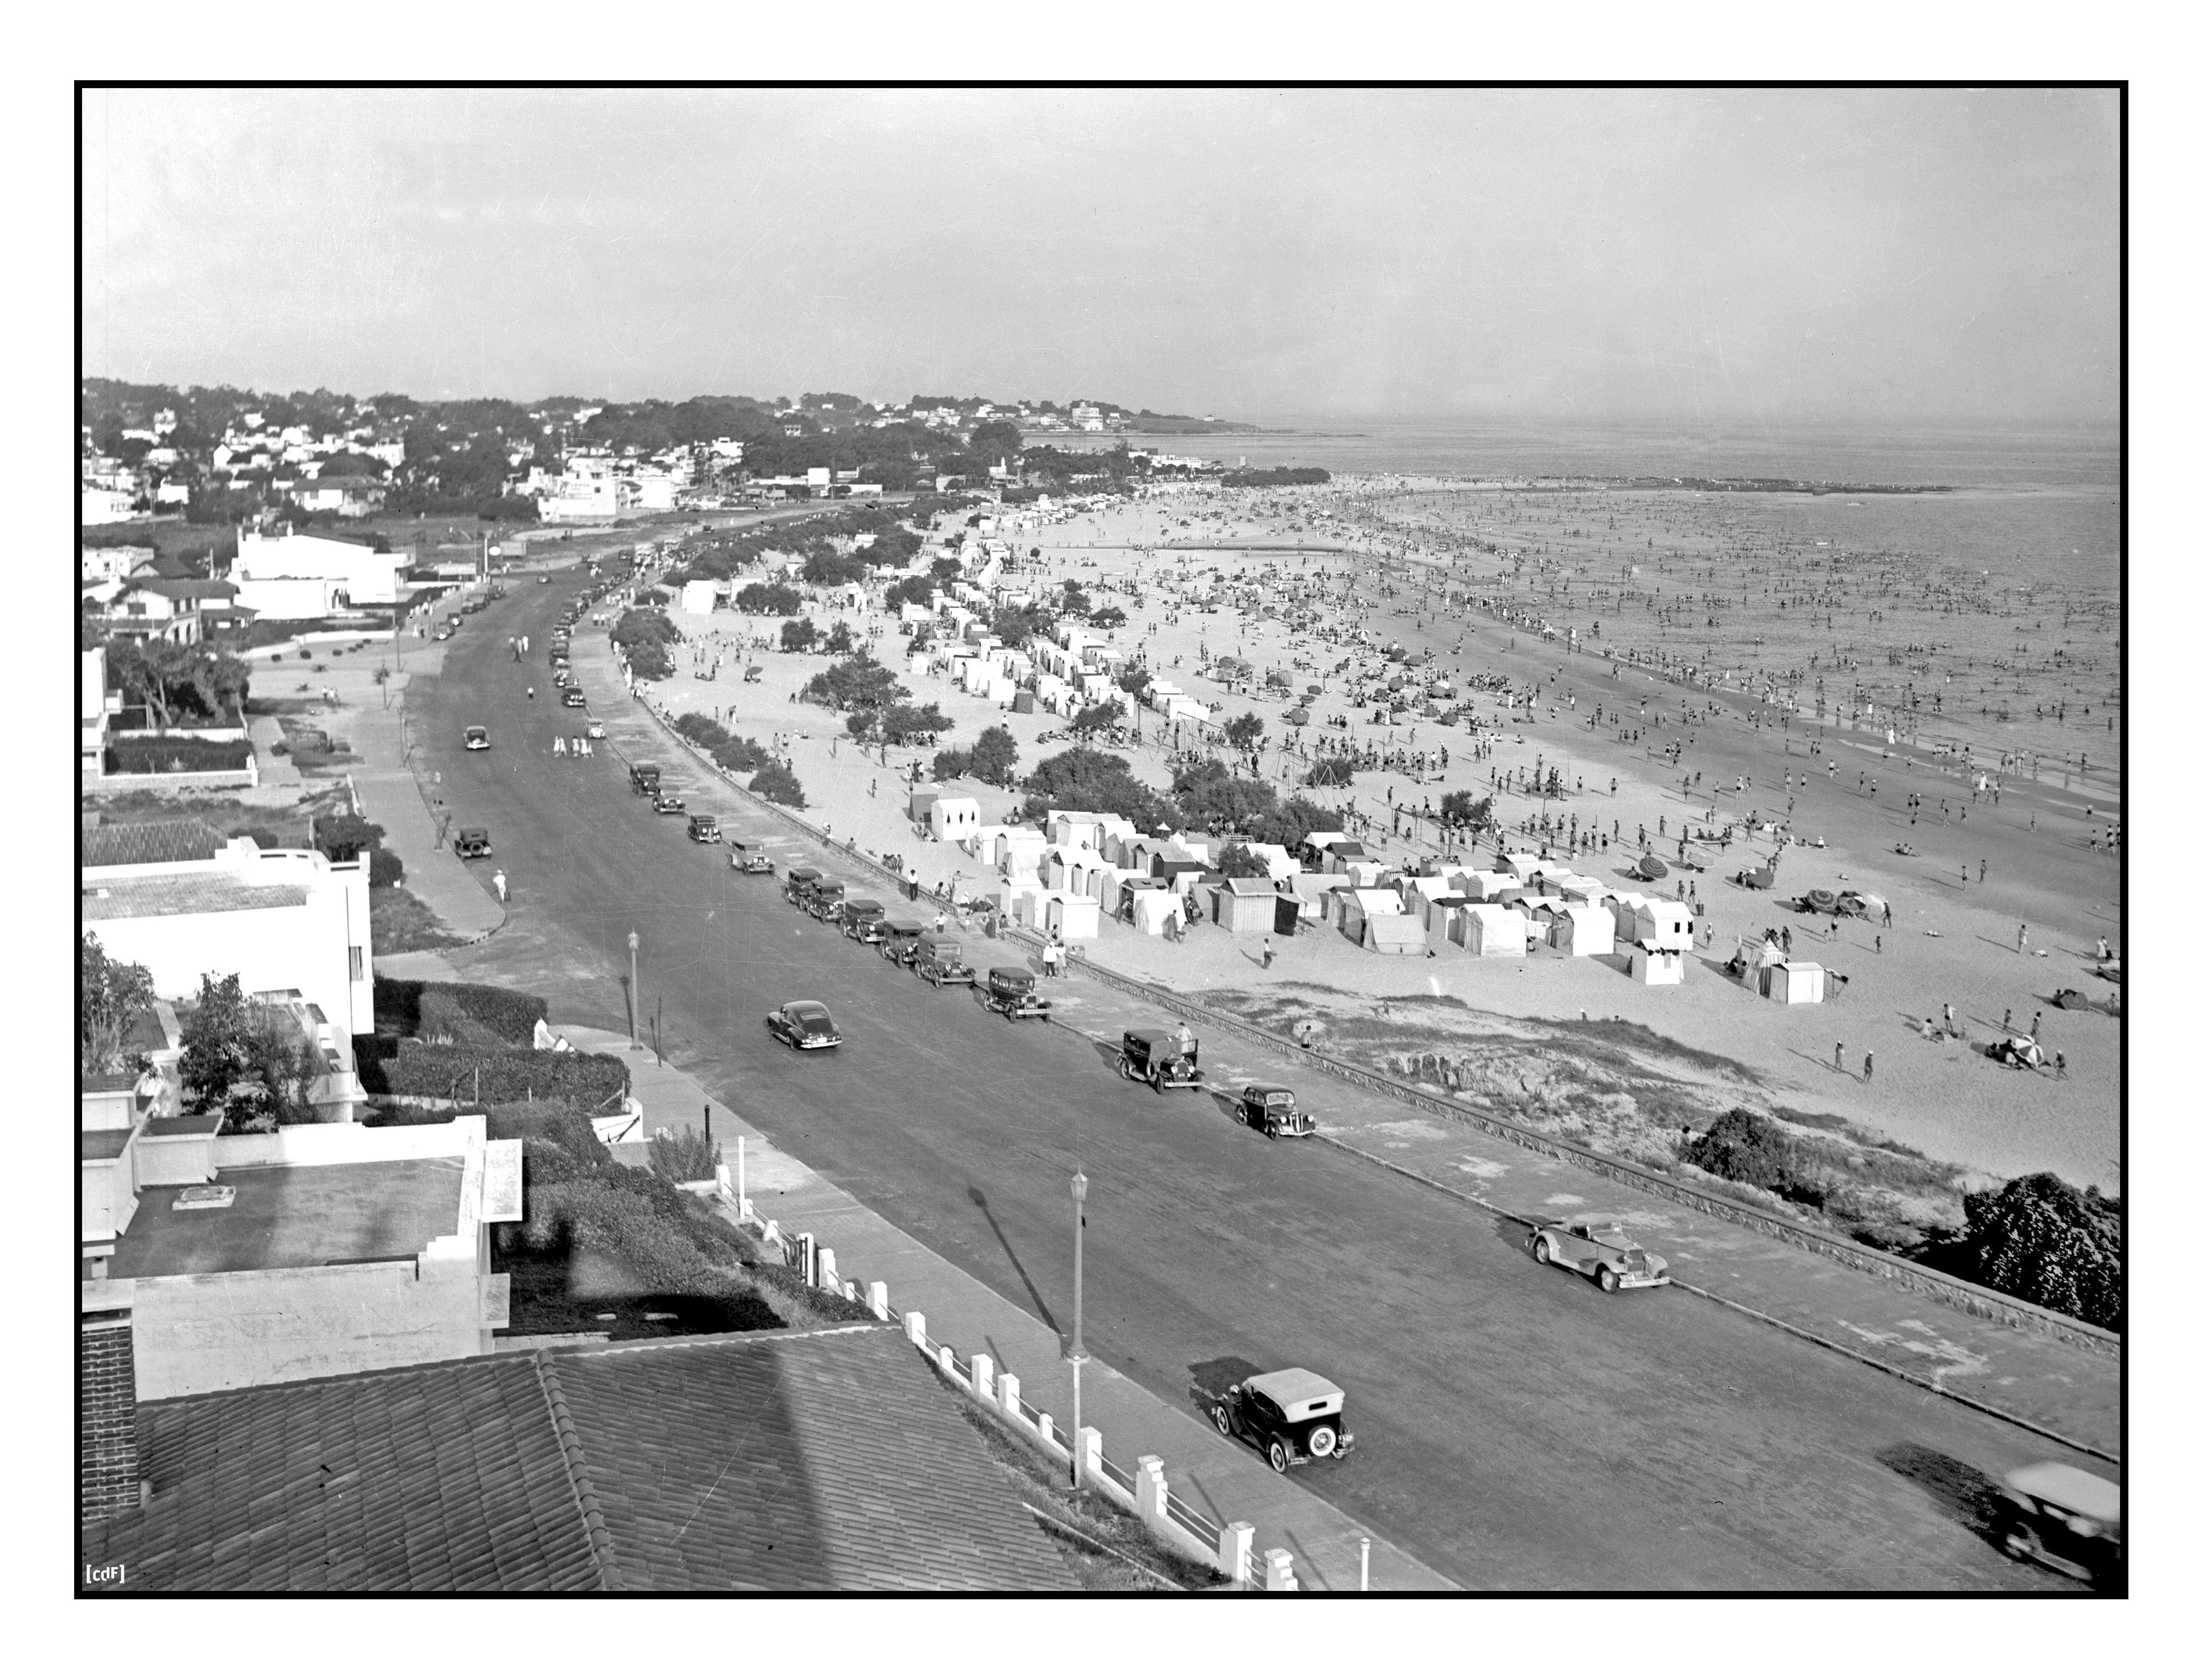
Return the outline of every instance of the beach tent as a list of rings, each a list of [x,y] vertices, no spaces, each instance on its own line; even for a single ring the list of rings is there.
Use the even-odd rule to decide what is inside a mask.
[[[1044,928],[1066,941],[1085,941],[1099,938],[1100,900],[1091,896],[1056,891],[1047,894],[1042,908]]]
[[[923,825],[926,823],[931,805],[942,796],[942,790],[936,785],[918,785],[912,789],[908,799],[907,814],[913,823]]]
[[[1527,919],[1513,908],[1487,904],[1469,907],[1463,918],[1467,925],[1467,949],[1474,955],[1521,955],[1526,953],[1528,932]]]
[[[1661,949],[1687,949],[1694,940],[1694,924],[1691,908],[1675,900],[1650,900],[1637,914],[1635,939],[1639,943]]]
[[[1427,898],[1422,902],[1420,919],[1433,946],[1442,941],[1456,945],[1464,944],[1463,923],[1468,905],[1458,895]]]
[[[1373,916],[1402,917],[1406,912],[1398,895],[1392,890],[1356,887],[1340,893],[1341,930],[1350,941],[1365,944],[1364,932],[1368,919]]]
[[[1505,854],[1501,860],[1501,863],[1509,873],[1524,881],[1539,870],[1543,860],[1535,855],[1521,852]]]
[[[1361,943],[1364,948],[1381,954],[1421,954],[1427,949],[1423,926],[1415,917],[1403,914],[1377,914],[1364,917]]]
[[[1251,843],[1246,848],[1252,857],[1263,867],[1273,881],[1290,881],[1299,871],[1299,865],[1284,846],[1261,843]]]
[[[979,824],[980,810],[977,800],[963,797],[935,798],[926,811],[925,819],[930,831],[936,839],[953,841],[977,829]]]
[[[1609,890],[1604,883],[1594,877],[1571,873],[1562,877],[1558,887],[1563,897],[1573,902],[1596,904],[1603,901]]]
[[[1179,895],[1161,888],[1135,888],[1127,884],[1122,890],[1129,901],[1131,925],[1137,932],[1152,936],[1161,936],[1166,919],[1175,914],[1182,916],[1183,908]]]
[[[1825,1002],[1827,973],[1822,964],[1812,961],[1779,961],[1765,965],[1760,972],[1760,991],[1772,1001],[1789,1006]]]
[[[1273,931],[1276,920],[1274,884],[1267,880],[1233,878],[1217,882],[1206,888],[1212,919],[1217,927],[1225,932],[1267,933]]]
[[[1680,985],[1683,979],[1683,953],[1680,950],[1652,948],[1639,944],[1631,947],[1629,973],[1633,979],[1647,985]]]
[[[1314,907],[1290,890],[1280,890],[1273,899],[1273,931],[1279,934],[1290,935],[1297,933],[1301,920],[1314,916]]]
[[[1580,957],[1610,955],[1615,951],[1615,918],[1605,908],[1579,903],[1568,907],[1555,922],[1552,941],[1556,949],[1567,955]]]

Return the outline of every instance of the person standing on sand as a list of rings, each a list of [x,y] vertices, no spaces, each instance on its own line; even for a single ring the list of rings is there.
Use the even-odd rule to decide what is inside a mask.
[[[1955,1026],[1953,1006],[1947,1003],[1943,1007],[1944,1029],[1946,1034],[1955,1035],[1956,1030]]]
[[[2017,944],[2018,948],[2023,953],[2026,950],[2028,926],[2023,923],[2019,925]]]
[[[2041,1012],[2039,1009],[2035,1014],[2029,1033],[2030,1038],[2038,1038],[2041,1016]]]
[[[1840,1073],[1843,1072],[1843,1062],[1844,1044],[1840,1040],[1836,1042],[1834,1049],[1834,1064],[1836,1071]]]
[[[1874,1052],[1869,1049],[1864,1052],[1862,1070],[1862,1083],[1870,1084],[1873,1077],[1874,1067]]]
[[[2011,1009],[2008,1007],[2004,1013],[2001,1030],[2008,1035],[2011,1026]]]

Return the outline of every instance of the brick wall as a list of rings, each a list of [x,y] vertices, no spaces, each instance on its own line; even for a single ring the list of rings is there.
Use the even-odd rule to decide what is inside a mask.
[[[136,1424],[136,1386],[131,1316],[127,1311],[87,1313],[81,1322],[80,1360],[83,1415],[80,1463],[80,1518],[86,1523],[139,1508],[139,1489]]]

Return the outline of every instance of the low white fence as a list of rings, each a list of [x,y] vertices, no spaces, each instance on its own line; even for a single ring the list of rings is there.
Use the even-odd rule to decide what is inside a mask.
[[[1275,1547],[1255,1559],[1253,1525],[1244,1522],[1217,1523],[1179,1498],[1171,1488],[1163,1459],[1142,1454],[1130,1470],[1105,1455],[1100,1430],[1083,1426],[1073,1441],[1053,1417],[1025,1402],[1017,1375],[997,1368],[990,1354],[974,1352],[966,1358],[930,1336],[923,1311],[891,1310],[884,1281],[860,1283],[839,1275],[833,1250],[818,1245],[812,1233],[783,1233],[776,1220],[759,1218],[751,1201],[739,1198],[730,1168],[721,1165],[714,1184],[718,1200],[735,1210],[738,1222],[780,1250],[810,1284],[863,1304],[882,1322],[900,1322],[913,1347],[945,1377],[1067,1468],[1078,1458],[1079,1482],[1137,1517],[1159,1541],[1190,1561],[1215,1570],[1243,1590],[1299,1591],[1290,1550]]]

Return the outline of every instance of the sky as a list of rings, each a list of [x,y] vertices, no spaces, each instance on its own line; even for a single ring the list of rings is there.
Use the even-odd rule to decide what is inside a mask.
[[[87,90],[82,101],[84,371],[136,381],[457,397],[795,395],[804,389],[1107,401],[1266,423],[1311,416],[1527,416],[1710,423],[2113,421],[2120,402],[2120,112],[2116,93],[2094,91],[251,90]]]

